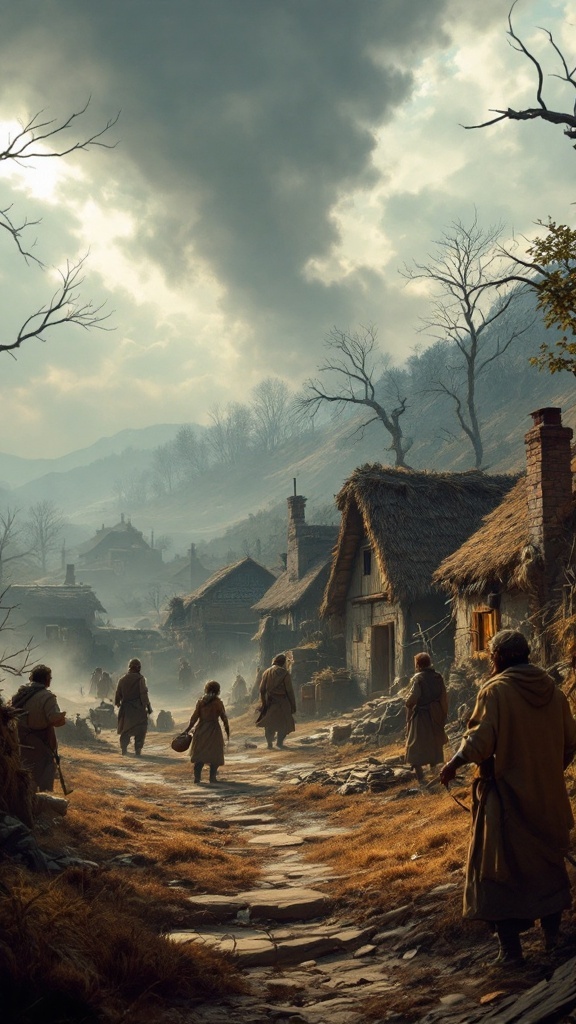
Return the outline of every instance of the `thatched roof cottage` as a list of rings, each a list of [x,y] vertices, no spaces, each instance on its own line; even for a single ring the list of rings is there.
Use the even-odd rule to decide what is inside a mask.
[[[569,557],[574,538],[571,449],[572,430],[562,425],[560,408],[545,408],[532,413],[533,426],[525,436],[527,456],[527,472],[465,543],[442,562],[434,576],[434,581],[452,596],[456,629],[456,657],[458,661],[486,651],[490,637],[501,628],[518,628],[532,638],[535,646],[542,640],[542,631],[562,601],[562,592],[566,579],[563,571]],[[539,652],[546,658],[548,652],[544,649]]]
[[[321,613],[341,623],[346,639],[346,657],[349,670],[365,693],[388,692],[395,678],[411,673],[414,654],[428,644],[438,662],[453,659],[454,631],[446,598],[431,579],[441,562],[452,553],[478,528],[484,516],[496,507],[515,482],[512,476],[489,476],[476,471],[464,473],[434,473],[387,467],[378,464],[361,466],[349,478],[335,500],[343,516]]]
[[[254,608],[261,618],[258,636],[260,644],[260,664],[267,667],[275,653],[299,643],[302,627],[305,623],[309,631],[319,628],[319,609],[328,577],[331,561],[331,555],[338,533],[337,526],[308,524],[305,519],[306,497],[294,495],[287,499],[288,513],[286,569],[274,582]]]
[[[247,557],[214,572],[200,587],[185,597],[174,597],[170,603],[170,612],[163,628],[175,631],[191,652],[192,657],[203,664],[207,659],[213,667],[233,658],[242,658],[251,654],[250,641],[258,626],[258,614],[253,611],[253,606],[271,586],[275,578],[272,572],[251,558]]]

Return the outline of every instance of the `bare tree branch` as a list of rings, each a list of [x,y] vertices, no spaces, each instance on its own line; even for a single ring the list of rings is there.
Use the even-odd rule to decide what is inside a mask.
[[[485,128],[503,120],[513,120],[520,121],[540,119],[553,124],[563,124],[567,126],[564,133],[569,139],[576,139],[576,108],[570,113],[551,110],[547,107],[544,97],[544,74],[541,64],[514,30],[512,22],[512,14],[518,0],[514,1],[508,15],[508,30],[509,42],[513,50],[524,55],[534,65],[537,80],[536,91],[537,107],[529,107],[522,110],[515,110],[511,108],[493,110],[498,116],[478,124],[461,126],[467,129]],[[559,58],[564,72],[564,75],[555,74],[551,76],[559,79],[572,87],[576,88],[576,68],[570,70],[566,59],[549,30],[541,29],[547,37],[551,47]]]
[[[398,406],[389,412],[377,397],[376,386],[387,363],[377,345],[377,332],[374,325],[362,326],[360,332],[345,331],[335,327],[330,331],[325,343],[329,354],[319,369],[322,378],[311,378],[305,382],[303,394],[298,401],[301,408],[315,411],[324,403],[333,404],[340,409],[348,405],[366,407],[376,414],[355,428],[351,436],[363,436],[364,430],[370,423],[379,420],[391,437],[390,450],[395,451],[395,465],[408,468],[404,458],[412,443],[412,439],[403,436],[400,420],[407,408],[407,398],[397,395]]]
[[[87,111],[91,98],[83,106],[63,119],[44,119],[42,110],[26,122],[20,122],[20,130],[11,136],[0,152],[0,162],[13,162],[19,165],[41,158],[60,158],[96,147],[114,149],[117,143],[109,140],[107,134],[118,121],[119,114],[109,119],[103,127],[83,138],[65,141],[67,133],[76,131],[77,123]],[[75,324],[87,330],[91,328],[108,329],[103,326],[110,314],[102,315],[103,305],[98,306],[89,301],[81,302],[79,289],[83,282],[81,275],[86,255],[75,262],[68,261],[65,270],[59,272],[61,283],[53,298],[25,320],[14,341],[0,342],[0,352],[8,352],[15,358],[14,352],[25,342],[34,338],[44,342],[48,331],[63,324]],[[28,246],[24,240],[26,229],[38,225],[41,221],[25,219],[16,222],[11,213],[12,206],[0,208],[0,227],[12,238],[18,252],[27,263],[33,263],[45,271],[45,264],[32,250],[37,243]]]
[[[437,382],[440,389],[452,402],[458,423],[473,447],[476,468],[482,468],[484,453],[481,425],[476,400],[477,381],[487,366],[503,356],[517,338],[526,332],[534,321],[535,316],[518,323],[508,323],[507,315],[512,305],[529,282],[516,272],[513,259],[498,243],[503,226],[497,225],[484,229],[479,226],[476,212],[470,227],[455,220],[435,243],[435,248],[424,263],[415,262],[400,272],[408,281],[429,280],[434,290],[430,315],[422,319],[422,329],[439,341],[452,343],[461,358],[461,364],[452,370],[450,383],[445,376]],[[511,287],[514,283],[521,283],[521,289]],[[499,296],[494,303],[494,291]]]
[[[83,302],[80,298],[80,288],[85,280],[81,275],[87,256],[83,256],[75,263],[67,262],[65,271],[58,271],[61,281],[60,286],[49,301],[25,320],[13,342],[0,342],[0,352],[6,351],[12,353],[25,342],[33,338],[45,343],[47,332],[65,324],[75,324],[86,330],[93,328],[104,330],[112,330],[104,324],[110,319],[111,313],[102,314],[105,304],[96,306],[89,300]]]
[[[52,148],[45,148],[43,144],[48,143],[52,146],[53,140],[58,139],[71,129],[76,127],[76,123],[87,111],[91,101],[90,96],[83,107],[75,111],[62,121],[56,119],[42,120],[44,111],[40,110],[27,122],[20,122],[20,129],[8,142],[4,149],[0,151],[0,161],[14,161],[19,163],[28,160],[43,158],[63,157],[78,151],[85,151],[94,147],[114,149],[118,142],[109,142],[103,138],[119,120],[120,112],[108,120],[103,128],[83,139]]]

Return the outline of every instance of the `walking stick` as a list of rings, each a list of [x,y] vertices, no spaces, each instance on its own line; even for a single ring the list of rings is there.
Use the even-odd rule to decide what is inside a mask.
[[[65,796],[70,795],[74,790],[70,788],[67,788],[63,775],[60,764],[60,758],[57,752],[53,751],[52,753],[57,772],[62,789]]]

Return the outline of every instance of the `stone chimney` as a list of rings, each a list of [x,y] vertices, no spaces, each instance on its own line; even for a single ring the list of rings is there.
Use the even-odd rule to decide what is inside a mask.
[[[66,564],[66,570],[65,585],[72,586],[76,585],[75,572],[75,564]]]
[[[544,602],[549,598],[560,568],[559,561],[563,547],[562,526],[563,518],[570,512],[572,497],[571,444],[573,430],[562,425],[560,408],[549,407],[532,412],[533,426],[525,436],[527,468],[527,500],[531,541],[542,557],[544,568]]]
[[[303,547],[306,528],[305,513],[306,498],[295,494],[287,498],[288,510],[287,552],[287,572],[291,581],[297,581],[303,576],[306,568]]]

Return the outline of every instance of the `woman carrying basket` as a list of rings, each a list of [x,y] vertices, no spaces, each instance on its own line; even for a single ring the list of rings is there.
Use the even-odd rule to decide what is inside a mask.
[[[228,739],[230,738],[230,730],[228,720],[223,703],[219,697],[221,684],[213,680],[206,683],[203,696],[199,699],[190,720],[187,731],[194,729],[190,754],[191,760],[194,766],[194,783],[199,785],[204,764],[209,764],[209,783],[217,783],[217,769],[224,764],[224,741],[219,719],[221,719]]]

